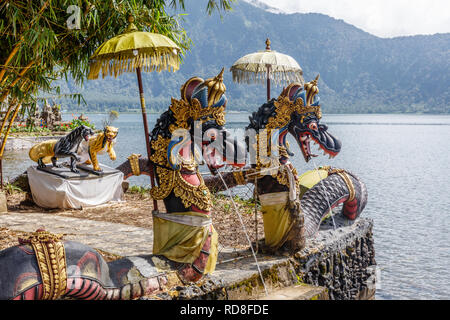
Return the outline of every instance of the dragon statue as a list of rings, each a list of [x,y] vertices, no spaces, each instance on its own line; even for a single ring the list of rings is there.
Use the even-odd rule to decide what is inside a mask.
[[[356,219],[365,207],[367,200],[367,191],[364,183],[354,174],[342,169],[327,167],[322,167],[317,170],[309,171],[299,176],[289,159],[294,155],[290,150],[286,137],[289,132],[296,140],[306,162],[316,155],[311,152],[310,143],[314,142],[328,155],[332,158],[340,152],[341,142],[328,131],[328,126],[319,122],[322,116],[319,102],[317,82],[318,78],[304,85],[293,83],[286,87],[277,99],[273,99],[264,104],[249,117],[250,123],[247,128],[246,139],[251,166],[225,173],[222,176],[229,188],[241,184],[254,183],[259,197],[264,225],[265,241],[265,251],[274,252],[283,247],[292,252],[298,251],[304,247],[306,239],[314,237],[324,217],[336,206],[343,203],[342,215],[351,220]],[[221,180],[214,176],[204,179],[210,189],[218,191],[225,189]]]
[[[245,147],[235,141],[226,141],[223,148],[215,149],[211,144],[218,136],[230,136],[224,128],[225,120],[224,114],[226,103],[223,69],[218,76],[206,80],[196,77],[190,79],[181,87],[181,100],[173,99],[169,109],[160,116],[151,134],[152,155],[150,160],[134,155],[117,168],[124,173],[125,179],[134,174],[150,174],[150,166],[154,167],[158,185],[151,190],[153,198],[164,200],[166,212],[153,211],[154,235],[153,254],[123,258],[107,263],[97,251],[79,242],[62,240],[61,236],[52,234],[44,230],[38,230],[26,239],[19,239],[19,245],[0,251],[0,264],[2,268],[0,275],[0,299],[5,300],[74,298],[79,299],[133,299],[144,295],[153,294],[173,286],[198,281],[206,274],[214,271],[217,257],[217,234],[211,223],[211,195],[197,169],[201,158],[196,155],[203,153],[207,167],[214,173],[224,164],[219,164],[218,158],[233,166],[242,167],[246,161],[235,156],[228,160],[226,154],[240,154],[245,156]]]
[[[225,159],[227,164],[238,167],[243,166],[245,161],[245,147],[237,142],[226,139],[224,145],[217,149],[212,146],[212,142],[219,136],[230,136],[225,129],[225,111],[227,100],[224,94],[226,88],[223,82],[223,68],[218,76],[206,80],[196,77],[189,79],[181,88],[181,100],[173,99],[170,108],[160,116],[150,136],[151,154],[150,162],[154,165],[158,186],[151,189],[152,199],[163,200],[167,213],[153,212],[153,228],[154,232],[153,253],[164,257],[176,263],[182,277],[190,281],[198,281],[203,275],[214,271],[217,257],[217,234],[211,223],[211,210],[212,206],[211,195],[198,169],[198,164],[203,156],[210,171],[214,173],[223,165],[221,160]],[[145,166],[146,160],[132,154],[127,162],[116,168],[124,172],[125,179],[133,174],[148,173],[150,169]],[[226,154],[239,154],[244,157],[227,158]]]

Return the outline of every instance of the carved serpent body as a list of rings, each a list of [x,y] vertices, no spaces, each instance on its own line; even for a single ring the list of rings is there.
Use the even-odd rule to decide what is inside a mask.
[[[126,258],[107,263],[98,252],[89,247],[78,242],[68,241],[61,242],[65,252],[65,266],[66,274],[63,278],[59,273],[60,281],[59,287],[50,282],[41,269],[35,252],[31,246],[27,244],[11,247],[0,251],[0,261],[2,268],[0,275],[0,300],[35,300],[69,298],[87,300],[113,300],[134,299],[146,294],[153,294],[163,289],[169,282],[170,278],[167,273],[157,268],[151,260],[140,259],[147,264],[147,270],[154,274],[144,277],[137,269],[132,258]],[[15,261],[15,263],[7,263],[7,261]],[[46,287],[49,292],[46,296]]]
[[[357,176],[345,170],[345,172],[351,181],[349,184],[342,176],[337,173],[333,173],[321,181],[306,192],[301,199],[301,208],[305,216],[306,237],[313,237],[316,233],[324,216],[329,212],[328,203],[332,209],[343,202],[342,214],[350,220],[356,219],[361,213],[365,207],[367,202],[367,190],[365,185]],[[334,171],[331,167],[329,171]]]

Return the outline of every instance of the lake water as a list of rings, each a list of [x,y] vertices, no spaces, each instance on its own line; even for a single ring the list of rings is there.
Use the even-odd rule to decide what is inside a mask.
[[[377,299],[450,299],[450,204],[450,147],[450,115],[338,115],[324,114],[322,122],[327,124],[331,133],[340,138],[343,144],[340,154],[332,160],[318,152],[319,156],[315,160],[316,165],[330,165],[347,169],[358,175],[368,186],[369,202],[361,215],[374,219],[374,233],[377,263],[381,271],[379,285],[377,291]],[[132,153],[146,154],[141,114],[121,114],[113,125],[120,128],[117,143],[115,147],[118,160],[111,162],[105,154],[100,160],[103,164],[115,166],[123,161]],[[26,152],[5,153],[4,168],[5,176],[13,177],[24,170],[33,163],[29,160]],[[227,128],[242,130],[248,123],[248,114],[227,114]],[[297,145],[291,138],[291,149],[297,155],[292,159],[300,173],[314,168],[312,163],[305,164]],[[129,178],[132,184],[148,185],[150,180],[146,176]],[[89,117],[100,129],[105,115],[90,113]],[[153,128],[157,115],[151,114],[149,118],[149,127]],[[64,115],[65,120],[70,120],[72,115]]]

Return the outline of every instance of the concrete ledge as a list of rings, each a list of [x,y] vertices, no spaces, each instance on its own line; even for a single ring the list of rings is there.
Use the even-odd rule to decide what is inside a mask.
[[[59,139],[65,135],[50,135],[46,136],[42,135],[44,136],[11,136],[7,139],[5,147],[5,151],[9,151],[29,149],[36,144],[43,141],[54,139]]]
[[[329,298],[327,289],[323,287],[318,287],[304,284],[306,285],[298,285],[278,290],[268,295],[261,298],[260,300],[328,300]]]

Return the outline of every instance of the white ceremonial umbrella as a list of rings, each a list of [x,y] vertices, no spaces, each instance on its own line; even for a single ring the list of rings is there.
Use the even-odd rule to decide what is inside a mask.
[[[284,84],[288,84],[292,82],[298,82],[304,85],[304,81],[302,76],[303,72],[301,68],[294,58],[288,55],[271,50],[270,45],[270,40],[266,39],[266,50],[248,54],[240,58],[234,63],[230,69],[231,70],[234,82],[251,84],[252,83],[262,83],[267,82],[267,100],[270,100],[270,81],[272,80],[277,85]]]

